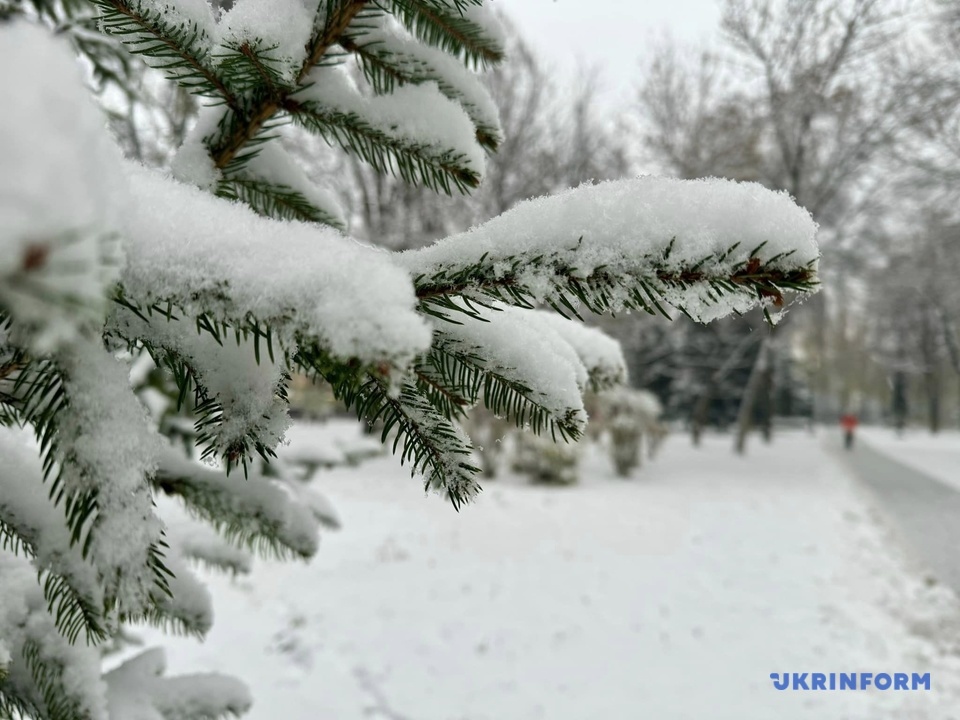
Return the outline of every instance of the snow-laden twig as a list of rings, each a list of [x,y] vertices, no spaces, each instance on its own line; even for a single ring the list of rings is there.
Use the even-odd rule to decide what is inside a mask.
[[[107,702],[111,718],[218,718],[243,715],[253,703],[249,691],[239,680],[216,673],[197,674],[168,678],[163,676],[166,669],[166,659],[162,649],[150,649],[128,660],[105,676]]]
[[[544,301],[565,312],[576,313],[577,303],[598,312],[630,308],[664,312],[671,306],[705,322],[764,303],[781,305],[786,291],[809,292],[815,288],[818,251],[815,241],[817,227],[810,216],[784,193],[775,193],[755,183],[737,183],[718,179],[693,181],[648,177],[578,188],[524,203],[485,224],[422,249],[404,252],[399,260],[414,274],[418,297],[425,303],[442,305],[443,299],[458,295],[476,299],[493,298],[524,305]]]
[[[439,90],[450,99],[460,103],[476,127],[477,142],[486,149],[495,150],[502,140],[502,132],[498,111],[490,94],[477,76],[448,54],[418,42],[387,17],[382,17],[351,26],[352,31],[340,39],[340,43],[346,50],[356,53],[367,78],[379,92],[392,91],[397,84],[431,81],[437,82]]]

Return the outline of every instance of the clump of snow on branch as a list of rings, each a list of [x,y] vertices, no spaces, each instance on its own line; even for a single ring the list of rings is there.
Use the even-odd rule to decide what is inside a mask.
[[[251,570],[253,559],[250,553],[230,543],[207,525],[186,517],[171,521],[164,513],[168,528],[168,534],[171,550],[185,558],[198,561],[210,567],[236,574],[246,574]]]
[[[4,109],[0,114],[0,218],[0,302],[15,320],[19,341],[41,354],[73,339],[83,319],[94,321],[105,311],[104,289],[114,278],[118,245],[110,231],[116,208],[114,204],[119,156],[105,129],[104,119],[83,86],[79,68],[67,40],[52,37],[48,30],[26,23],[8,23],[0,26],[0,66],[19,69],[15,72],[4,72],[0,80]],[[25,142],[23,137],[44,137],[43,142]]]
[[[27,644],[33,649],[41,666],[63,668],[56,680],[62,697],[75,706],[79,715],[94,720],[107,720],[107,710],[104,695],[105,686],[100,676],[99,649],[82,643],[70,644],[58,631],[50,614],[34,566],[26,559],[0,549],[0,642],[6,645],[14,659],[10,666],[10,674],[4,682],[13,686],[15,694],[25,697],[33,697],[35,686],[25,662],[19,662]]]
[[[430,150],[439,155],[450,152],[480,178],[485,172],[485,155],[476,140],[476,130],[469,116],[459,104],[447,98],[440,90],[436,82],[402,85],[389,94],[364,97],[346,72],[338,68],[316,67],[310,73],[306,81],[310,85],[297,93],[295,97],[319,113],[355,114],[383,134]]]
[[[586,423],[586,415],[583,407],[582,392],[589,375],[572,346],[550,325],[538,322],[541,315],[530,310],[497,304],[492,308],[477,308],[475,312],[482,320],[470,321],[459,325],[438,321],[437,328],[441,333],[440,345],[464,353],[475,353],[487,370],[530,389],[530,399],[547,410],[555,420],[580,431]]]
[[[366,30],[355,39],[365,52],[384,57],[393,65],[397,65],[414,78],[430,77],[435,79],[441,92],[452,100],[458,101],[478,128],[499,138],[501,131],[498,110],[492,97],[477,75],[465,67],[463,63],[444,52],[418,42],[393,19],[384,15],[373,29]]]
[[[310,38],[317,3],[313,2],[313,13],[308,9],[303,0],[238,0],[221,16],[218,30],[220,45],[229,48],[249,47],[252,52],[264,52],[273,61],[269,64],[288,83],[293,83],[306,57],[306,47]]]
[[[206,332],[201,332],[193,322],[167,319],[157,314],[149,324],[133,313],[119,311],[111,318],[111,327],[119,332],[121,336],[139,338],[151,347],[161,349],[187,364],[194,380],[211,400],[216,400],[221,410],[217,422],[204,428],[211,436],[208,444],[222,452],[247,438],[270,448],[275,447],[290,423],[287,411],[287,404],[278,391],[284,381],[284,370],[280,353],[269,359],[265,350],[259,356],[254,346],[257,341],[252,335],[237,337],[232,333],[218,339]]]
[[[226,111],[226,106],[205,106],[200,109],[197,120],[186,136],[182,144],[171,162],[171,170],[177,179],[212,192],[223,175],[215,165],[204,140],[215,135]]]
[[[212,626],[214,615],[211,595],[206,587],[190,569],[185,561],[175,552],[169,552],[165,558],[165,564],[172,574],[168,581],[169,593],[155,592],[154,601],[167,617],[175,619],[179,626],[197,636],[204,636]]]
[[[144,305],[171,301],[193,316],[206,312],[219,319],[237,322],[250,315],[272,327],[278,339],[292,349],[296,331],[318,341],[336,357],[376,362],[390,360],[403,365],[430,345],[430,328],[415,311],[415,297],[407,274],[382,253],[325,228],[296,222],[282,222],[263,218],[245,206],[231,203],[132,164],[128,170],[131,205],[123,223],[127,259],[122,278],[128,298]]]
[[[103,605],[103,590],[95,568],[83,558],[80,548],[72,542],[71,535],[64,521],[63,510],[55,505],[43,480],[43,472],[37,446],[32,434],[25,430],[0,427],[0,457],[4,458],[0,470],[0,522],[16,532],[29,546],[38,566],[54,572],[67,580],[72,588],[79,593],[93,606],[98,607]]]
[[[473,4],[466,4],[461,7],[461,13],[463,17],[481,29],[485,40],[496,46],[501,54],[506,44],[506,34],[503,26],[496,14],[489,5]]]
[[[231,518],[236,524],[226,530],[226,534],[260,533],[263,526],[268,527],[284,545],[302,557],[309,557],[315,554],[318,546],[318,519],[310,508],[296,502],[293,493],[281,483],[252,470],[242,481],[185,458],[179,451],[169,448],[162,453],[158,476],[162,481],[168,479],[186,488],[179,493],[185,496],[200,495],[212,498],[222,515],[220,519]],[[218,518],[206,518],[216,523]]]
[[[552,311],[529,311],[535,314],[537,323],[545,325],[559,334],[573,349],[588,373],[591,389],[598,390],[602,388],[620,385],[627,381],[627,366],[621,344],[616,340],[600,330],[580,322],[565,318]]]
[[[190,718],[214,718],[229,715],[240,716],[253,704],[248,689],[238,680],[216,673],[201,674],[169,678],[163,677],[166,667],[166,658],[162,649],[150,649],[128,660],[104,677],[107,687],[106,696],[110,717],[128,720],[152,720]]]
[[[98,342],[76,342],[62,358],[67,405],[58,413],[59,461],[64,488],[70,492],[96,494],[98,510],[96,529],[90,545],[90,557],[104,576],[112,578],[115,584],[112,588],[121,607],[135,608],[141,605],[154,580],[148,559],[149,548],[161,538],[161,523],[153,514],[151,493],[145,478],[155,470],[161,442],[150,424],[146,410],[128,385],[129,367],[112,357]]]
[[[277,143],[270,143],[262,147],[256,156],[247,162],[238,174],[241,177],[249,177],[262,180],[279,185],[285,185],[300,193],[314,206],[320,209],[337,221],[340,227],[346,227],[345,213],[340,202],[332,192],[318,186],[309,179],[303,169],[283,147]]]

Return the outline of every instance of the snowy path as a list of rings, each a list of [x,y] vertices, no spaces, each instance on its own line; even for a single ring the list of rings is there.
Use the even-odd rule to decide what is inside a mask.
[[[478,503],[457,515],[435,497],[427,497],[387,459],[324,475],[318,483],[342,513],[345,530],[326,537],[311,567],[261,562],[251,579],[211,578],[218,620],[206,644],[185,640],[169,643],[171,670],[214,669],[239,675],[253,686],[253,720],[636,720],[948,720],[960,718],[960,660],[931,638],[960,639],[956,598],[911,576],[895,544],[874,521],[869,497],[814,437],[784,434],[771,449],[757,444],[745,460],[731,454],[729,438],[708,439],[704,448],[694,452],[683,437],[669,440],[659,460],[628,482],[613,479],[603,457],[590,457],[585,484],[567,490],[489,481]],[[931,672],[933,691],[781,692],[771,687],[770,672],[862,672]]]
[[[900,436],[890,429],[877,427],[866,427],[859,430],[858,434],[873,448],[951,487],[960,492],[960,430],[946,430],[934,435],[925,430],[909,429]]]
[[[852,453],[842,453],[836,440],[836,451],[857,473],[876,495],[884,509],[900,530],[905,543],[932,572],[933,576],[960,593],[960,483],[960,447],[924,448],[922,456],[929,460],[932,456],[938,467],[945,464],[943,460],[952,456],[954,480],[952,485],[915,463],[908,446],[906,462],[898,461],[902,451],[896,447],[897,439],[878,431],[866,433]]]

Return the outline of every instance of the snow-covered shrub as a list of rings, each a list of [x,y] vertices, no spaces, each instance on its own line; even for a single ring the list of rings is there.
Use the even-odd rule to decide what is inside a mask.
[[[662,412],[662,407],[656,396],[646,391],[623,387],[605,390],[597,395],[598,413],[602,419],[600,425],[609,431],[609,448],[611,460],[619,476],[628,477],[634,468],[641,466],[643,456],[643,439],[648,438],[649,455],[652,457],[666,433],[658,420]]]
[[[522,205],[466,233],[399,255],[368,248],[342,233],[346,223],[331,194],[313,186],[274,138],[281,123],[321,137],[383,170],[442,192],[468,192],[482,181],[485,159],[501,142],[496,110],[472,70],[501,59],[497,23],[480,0],[237,0],[215,14],[204,0],[15,0],[0,9],[0,514],[0,713],[42,718],[206,718],[244,712],[251,701],[238,681],[216,676],[164,679],[162,654],[151,650],[102,676],[97,645],[117,637],[124,622],[145,621],[201,636],[213,622],[209,597],[188,566],[195,559],[233,573],[246,570],[252,549],[292,557],[311,557],[327,508],[268,462],[288,428],[287,388],[294,371],[325,379],[339,399],[368,421],[381,421],[403,461],[458,508],[479,491],[469,442],[455,421],[478,402],[536,433],[576,440],[586,421],[581,394],[589,382],[607,382],[607,356],[577,339],[573,324],[532,309],[541,304],[563,313],[677,309],[705,322],[758,304],[780,306],[785,291],[811,291],[816,281],[815,224],[788,196],[755,185],[645,177],[580,188]],[[122,159],[82,81],[78,52],[98,81],[122,82],[126,68],[141,60],[202,100],[201,116],[172,160],[173,175]],[[130,358],[145,358],[177,388],[174,406],[191,415],[193,429],[173,422],[159,395],[132,388]],[[154,508],[157,495],[175,497],[200,523],[167,526]],[[341,66],[349,58],[361,63],[366,87],[359,88]],[[168,440],[173,434],[208,462],[201,466]]]
[[[534,483],[570,485],[580,482],[579,464],[583,449],[581,442],[553,441],[549,438],[522,431],[515,434],[511,467],[514,472],[525,475]]]

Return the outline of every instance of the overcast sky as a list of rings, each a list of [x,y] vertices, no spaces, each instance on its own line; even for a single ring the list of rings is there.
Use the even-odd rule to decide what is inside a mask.
[[[668,32],[679,41],[695,43],[715,36],[719,15],[717,0],[494,0],[494,6],[501,7],[515,20],[523,34],[559,70],[572,77],[579,61],[602,68],[607,96],[630,92],[636,72],[637,60],[651,40]]]

